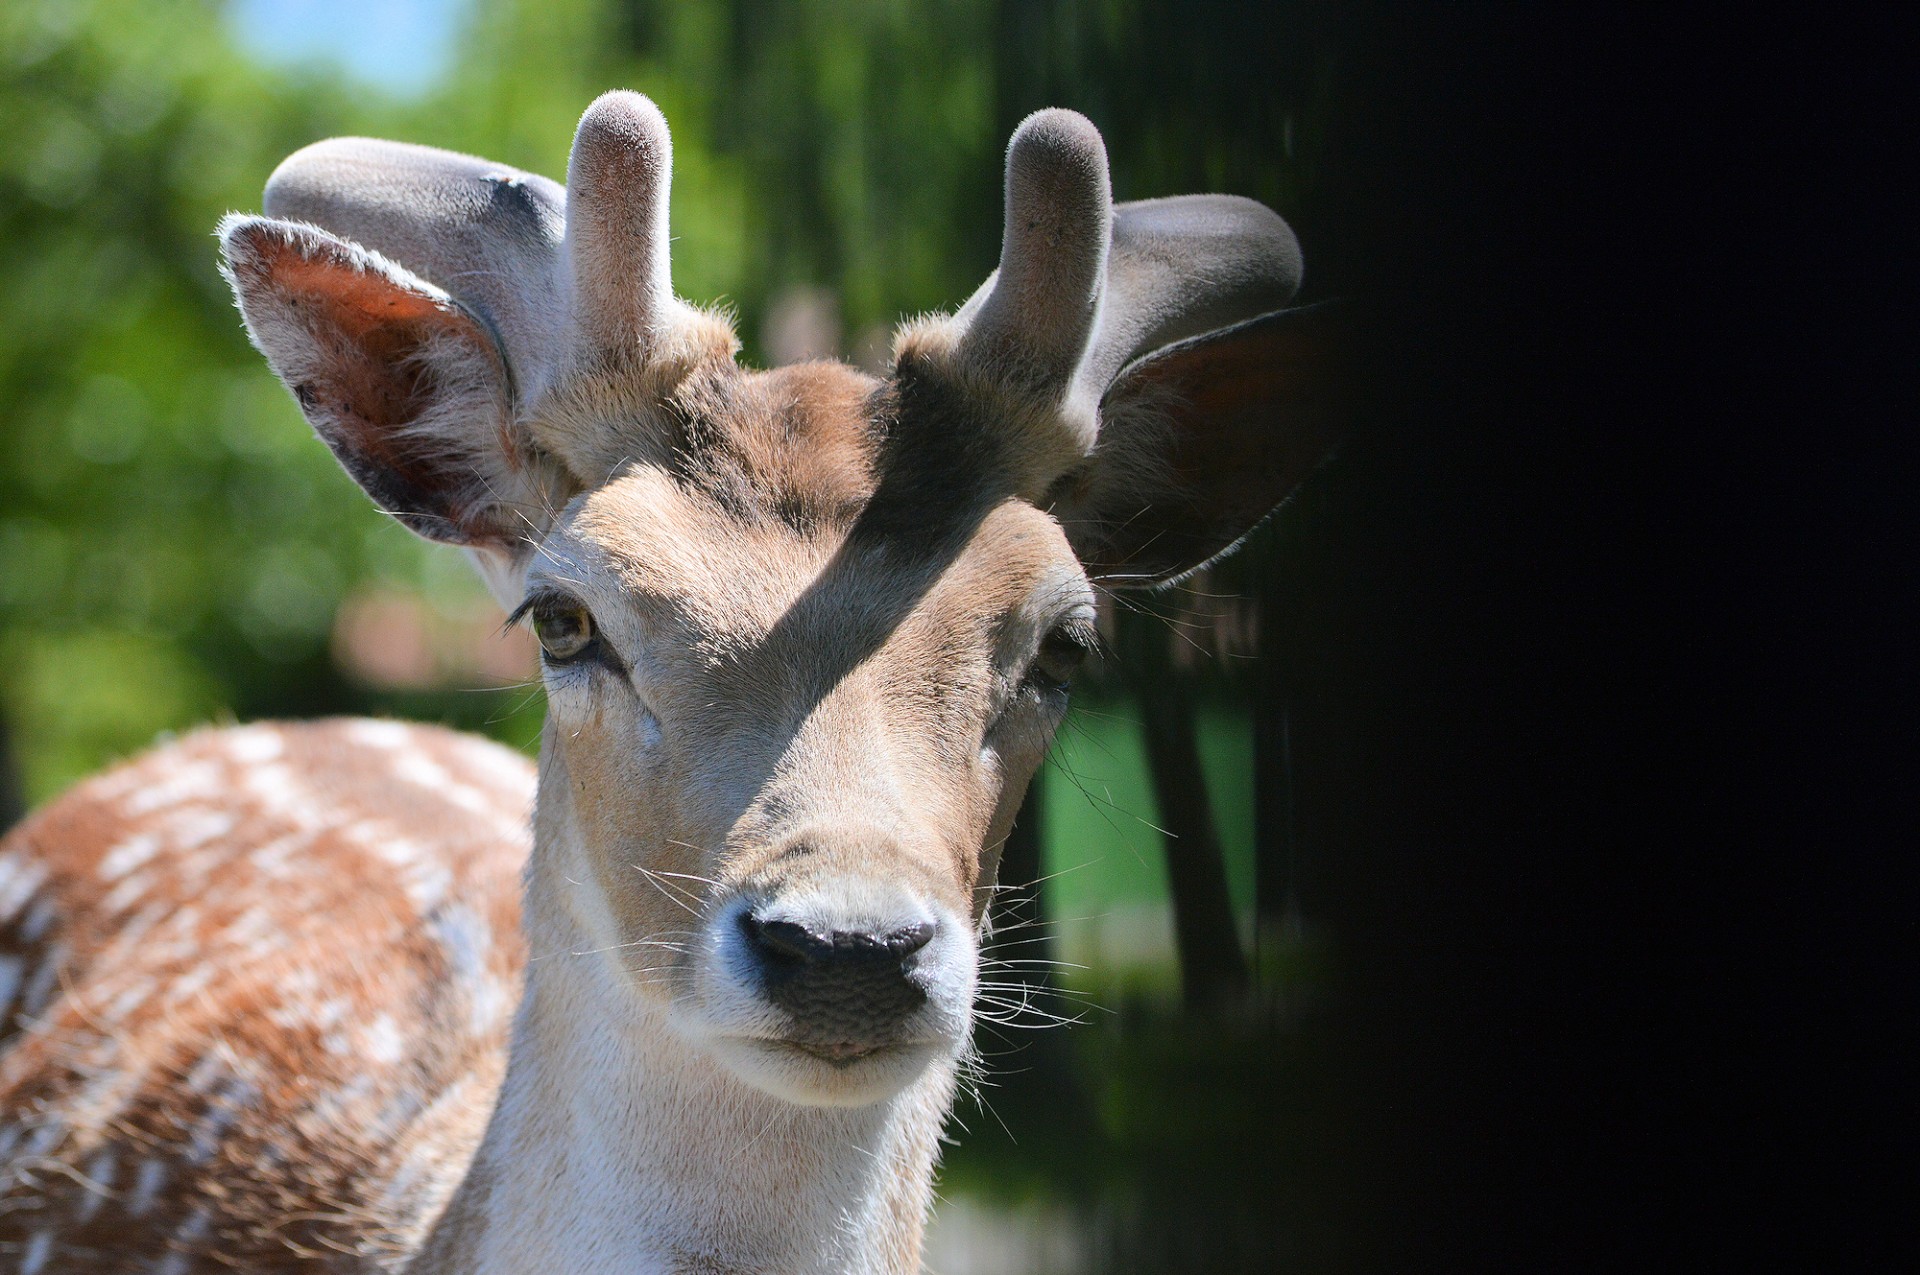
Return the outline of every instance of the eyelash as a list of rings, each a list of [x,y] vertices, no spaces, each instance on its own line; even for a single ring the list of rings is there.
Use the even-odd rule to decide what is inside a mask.
[[[1065,695],[1069,689],[1073,674],[1088,657],[1099,650],[1098,633],[1089,621],[1075,620],[1057,627],[1049,632],[1021,678],[1020,689],[1043,695]],[[1067,666],[1063,672],[1057,673],[1042,666],[1050,656],[1057,661],[1065,661]]]
[[[506,628],[532,616],[531,627],[540,645],[542,666],[556,677],[597,663],[622,678],[627,672],[624,663],[603,636],[589,608],[570,596],[556,591],[534,593],[521,603],[506,620]],[[571,655],[559,656],[554,654],[540,628],[543,618],[558,618],[567,612],[577,612],[589,635],[583,645]]]

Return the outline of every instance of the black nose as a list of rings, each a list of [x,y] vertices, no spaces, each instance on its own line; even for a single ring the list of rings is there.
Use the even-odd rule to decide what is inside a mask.
[[[791,1013],[804,1037],[823,1043],[865,1042],[884,1035],[927,1001],[925,989],[913,977],[913,958],[934,936],[936,925],[927,921],[887,931],[819,931],[792,921],[757,917],[750,912],[742,914],[741,926],[760,969],[762,985],[769,1000]]]

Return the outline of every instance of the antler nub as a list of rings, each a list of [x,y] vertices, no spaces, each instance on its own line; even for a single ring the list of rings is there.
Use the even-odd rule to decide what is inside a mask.
[[[1302,264],[1298,243],[1282,218],[1250,199],[1206,194],[1113,205],[1105,146],[1092,123],[1074,111],[1050,108],[1031,115],[1016,129],[1007,154],[1004,230],[999,268],[945,326],[956,371],[978,389],[984,383],[1015,396],[995,417],[1019,460],[1023,489],[1038,494],[1061,472],[1091,453],[1099,440],[1101,403],[1116,379],[1134,359],[1176,342],[1282,309],[1298,289]],[[903,334],[909,345],[928,340],[922,327]]]
[[[1029,116],[1015,132],[1007,150],[1003,240],[999,269],[955,316],[965,330],[957,352],[962,360],[1058,401],[1068,394],[1098,321],[1111,234],[1112,206],[1106,150],[1097,129],[1084,116],[1066,109],[1047,109]],[[1069,414],[1083,452],[1093,443],[1092,402]]]
[[[668,215],[672,144],[663,114],[649,98],[629,90],[604,93],[585,112],[574,139],[568,169],[568,210],[565,244],[574,328],[590,351],[616,355],[652,345],[680,307],[672,293]]]

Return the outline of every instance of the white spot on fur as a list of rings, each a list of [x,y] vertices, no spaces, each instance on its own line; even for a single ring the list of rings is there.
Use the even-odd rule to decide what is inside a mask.
[[[114,998],[107,1008],[106,1017],[110,1020],[116,1021],[125,1019],[131,1012],[145,1002],[155,992],[155,986],[152,980],[143,978],[135,982]]]
[[[371,1128],[383,1138],[391,1138],[407,1127],[408,1123],[417,1117],[425,1104],[420,1094],[410,1087],[389,1097],[374,1116]]]
[[[440,942],[452,979],[466,981],[483,977],[487,971],[487,960],[492,948],[491,928],[480,915],[464,903],[452,903],[438,912],[429,920],[429,927]]]
[[[64,1140],[67,1134],[67,1124],[57,1120],[49,1120],[35,1128],[27,1140],[23,1150],[23,1155],[29,1157],[43,1156],[49,1153]]]
[[[263,876],[274,879],[283,879],[292,875],[289,857],[294,851],[308,848],[311,844],[311,837],[303,833],[290,833],[278,837],[254,849],[249,856],[251,863]]]
[[[0,922],[9,921],[46,880],[48,873],[47,865],[35,859],[27,859],[12,852],[0,857]]]
[[[309,1117],[316,1126],[325,1127],[341,1124],[356,1125],[362,1123],[364,1103],[375,1093],[376,1079],[372,1074],[362,1073],[350,1082],[323,1095],[312,1104]]]
[[[90,1185],[83,1184],[86,1188],[79,1204],[78,1217],[82,1223],[89,1221],[98,1211],[104,1201],[112,1191],[118,1167],[117,1155],[114,1148],[108,1147],[98,1152],[87,1164],[82,1173]]]
[[[119,1060],[110,1053],[95,1054],[89,1069],[96,1072],[86,1087],[66,1104],[65,1119],[76,1130],[92,1130],[106,1127],[123,1112],[140,1085],[143,1073],[117,1064]]]
[[[229,756],[244,764],[255,765],[275,760],[284,755],[285,745],[277,732],[265,726],[256,725],[229,731],[223,737]]]
[[[363,1032],[367,1057],[373,1062],[384,1065],[391,1065],[399,1062],[405,1053],[405,1041],[394,1019],[389,1014],[381,1013],[368,1024]]]
[[[42,939],[50,928],[57,915],[57,908],[54,899],[42,896],[33,902],[20,926],[20,939],[26,943],[35,943]]]
[[[234,1092],[213,1103],[206,1114],[196,1125],[190,1134],[187,1158],[190,1163],[201,1164],[213,1158],[220,1148],[223,1136],[237,1119],[244,1091],[237,1086]]]
[[[489,962],[494,942],[491,928],[479,914],[465,904],[453,903],[442,909],[429,920],[429,927],[441,944],[451,980],[466,990],[469,1004],[469,1028],[475,1035],[486,1035],[494,1031],[509,1012],[511,1001],[509,992],[493,974]]]
[[[24,967],[24,959],[16,956],[0,956],[0,1015],[11,1007]]]
[[[97,873],[101,880],[109,882],[118,881],[128,873],[150,861],[162,846],[160,839],[149,834],[142,833],[134,835],[112,847],[102,858]]]
[[[396,775],[407,782],[432,792],[451,804],[468,811],[491,819],[498,818],[498,811],[477,788],[461,780],[440,764],[416,752],[408,752],[396,760],[394,767]]]
[[[166,1161],[154,1158],[143,1160],[137,1172],[134,1188],[128,1200],[128,1211],[135,1216],[141,1216],[151,1209],[169,1172],[169,1166]]]
[[[185,1079],[186,1086],[192,1093],[203,1094],[210,1092],[218,1079],[225,1071],[225,1064],[217,1054],[208,1054],[199,1059]]]
[[[105,951],[119,953],[129,951],[141,943],[150,931],[163,921],[175,914],[165,900],[153,900],[136,912],[124,923],[118,927],[110,945]]]
[[[138,816],[190,801],[211,799],[220,796],[223,790],[221,766],[209,761],[192,761],[177,764],[170,769],[161,769],[158,781],[132,795],[122,803],[122,809],[129,815]]]
[[[463,767],[474,772],[482,787],[509,796],[513,814],[525,814],[524,807],[532,792],[532,776],[525,760],[520,756],[487,741],[468,736],[458,736],[456,745]]]
[[[40,1013],[50,1001],[60,967],[65,958],[64,948],[54,947],[42,955],[40,962],[30,973],[21,1002],[21,1012],[31,1015]]]
[[[37,1275],[45,1265],[51,1252],[54,1240],[54,1233],[49,1230],[41,1230],[34,1233],[23,1248],[20,1269],[21,1275]]]
[[[434,852],[385,824],[365,822],[343,829],[354,841],[384,861],[400,869],[400,879],[409,901],[420,915],[427,915],[442,904],[451,888],[451,873]]]
[[[137,872],[119,881],[102,899],[101,906],[106,913],[117,913],[131,906],[145,894],[151,884],[150,878],[143,872]]]
[[[350,722],[343,731],[350,742],[366,747],[385,749],[400,749],[409,745],[411,737],[411,730],[401,723],[369,719],[363,719]]]
[[[237,948],[250,948],[262,954],[280,945],[284,938],[281,917],[266,908],[256,907],[243,912],[224,928],[223,936],[228,943]]]
[[[269,814],[304,829],[312,829],[324,822],[320,814],[321,808],[312,795],[288,766],[275,762],[246,767],[241,773],[241,788]]]
[[[236,824],[235,816],[223,810],[182,811],[173,819],[171,831],[174,845],[181,850],[190,850],[231,833]]]

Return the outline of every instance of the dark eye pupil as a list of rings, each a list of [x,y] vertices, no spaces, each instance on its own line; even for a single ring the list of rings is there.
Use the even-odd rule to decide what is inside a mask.
[[[576,607],[536,614],[534,618],[535,633],[547,655],[554,659],[566,659],[580,654],[593,640],[592,620],[584,609]]]
[[[1046,638],[1027,675],[1029,681],[1047,690],[1064,690],[1090,651],[1090,643],[1082,634],[1066,630],[1056,630]]]

